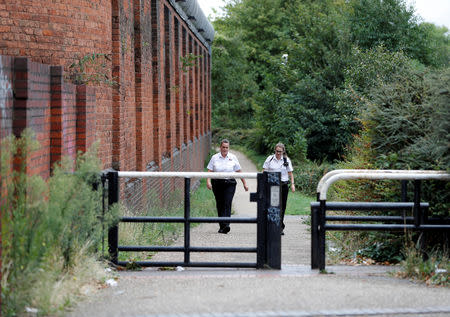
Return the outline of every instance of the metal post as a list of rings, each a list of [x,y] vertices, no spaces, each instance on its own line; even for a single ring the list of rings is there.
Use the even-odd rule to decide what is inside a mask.
[[[414,205],[413,209],[414,221],[414,225],[417,229],[422,223],[423,219],[423,215],[422,210],[420,206],[421,196],[421,181],[419,180],[414,180]],[[424,231],[421,231],[419,235],[419,243],[418,243],[420,250],[421,251],[423,260],[427,260],[428,257],[426,253],[426,235]]]
[[[318,267],[318,254],[319,240],[318,219],[318,215],[319,209],[315,207],[311,206],[311,269],[317,269]]]
[[[190,178],[185,178],[184,187],[185,194],[184,197],[184,220],[185,218],[184,227],[184,263],[187,264],[190,262],[190,250],[189,252],[190,244]]]
[[[265,185],[264,187],[266,175],[262,173],[257,173],[257,193],[250,193],[250,201],[257,202],[257,263],[256,268],[260,269],[264,267],[266,256],[266,250],[265,248],[267,219],[265,216]]]
[[[276,269],[281,269],[281,219],[280,215],[281,211],[280,207],[281,205],[281,172],[263,172],[266,176],[265,188],[266,200],[266,205],[265,209],[267,213],[266,242],[267,253],[266,264],[269,268]]]
[[[325,268],[325,225],[326,205],[326,201],[324,200],[320,200],[320,208],[318,213],[319,217],[318,222],[319,226],[318,227],[319,235],[318,244],[319,244],[318,248],[319,252],[318,257],[318,266],[319,270],[324,270]]]
[[[408,181],[406,180],[401,180],[401,201],[403,202],[407,202],[407,187]],[[406,222],[406,210],[403,210],[402,213],[404,221]]]
[[[414,180],[414,203],[413,212],[414,220],[414,224],[416,228],[420,226],[422,218],[420,205],[421,187],[421,181],[419,180]]]
[[[114,204],[119,202],[119,188],[118,171],[111,171],[113,172],[108,172],[107,176],[108,180],[108,207],[111,208]],[[109,253],[112,263],[117,264],[118,262],[118,224],[116,224],[109,228],[108,237]]]

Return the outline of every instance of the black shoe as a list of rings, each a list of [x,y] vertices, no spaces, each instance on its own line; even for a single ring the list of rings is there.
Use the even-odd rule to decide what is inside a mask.
[[[284,235],[284,229],[281,230],[281,235]]]
[[[224,227],[222,231],[224,231],[222,233],[226,234],[230,231],[230,227],[228,226],[226,227]]]

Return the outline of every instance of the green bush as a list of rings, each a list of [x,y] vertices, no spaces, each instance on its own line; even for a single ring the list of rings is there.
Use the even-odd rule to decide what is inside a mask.
[[[365,92],[365,96],[359,99],[364,110],[361,117],[362,131],[356,137],[345,158],[345,162],[339,164],[339,168],[374,169],[400,169],[449,170],[450,151],[448,145],[449,139],[450,105],[450,72],[448,68],[439,71],[423,70],[402,62],[403,66],[389,76],[389,80],[381,80],[377,83],[372,82],[373,87]],[[354,201],[401,201],[400,181],[383,181],[353,180],[334,184],[332,190],[332,195],[339,200]],[[450,217],[450,182],[423,181],[421,199],[430,203],[430,212],[431,216]],[[433,247],[438,246],[443,247],[449,242],[440,235],[429,233],[427,244]],[[381,249],[373,249],[373,242],[354,238],[355,232],[353,239],[362,243],[356,248],[370,251],[374,256]],[[392,253],[392,258],[398,257],[401,250],[397,247],[384,254]],[[407,200],[413,201],[413,187],[410,182]],[[383,236],[378,234],[378,240],[383,241]],[[412,239],[417,239],[417,235],[413,235]]]
[[[296,187],[296,190],[300,191],[305,194],[316,197],[317,185],[321,178],[328,172],[334,169],[332,164],[327,163],[323,163],[319,164],[318,163],[309,161],[299,162],[294,161],[294,175]]]
[[[101,193],[92,188],[100,172],[100,164],[95,155],[95,149],[77,157],[75,165],[66,159],[60,164],[55,166],[53,174],[47,182],[39,176],[28,176],[26,170],[26,164],[20,164],[20,170],[12,170],[11,165],[11,158],[20,156],[19,162],[24,162],[38,146],[31,132],[26,131],[20,139],[10,138],[2,140],[2,163],[1,186],[3,195],[1,208],[2,220],[2,316],[11,316],[22,313],[25,306],[36,307],[45,312],[50,307],[43,307],[44,303],[36,300],[36,288],[43,283],[39,278],[53,276],[56,282],[73,268],[81,249],[94,256],[102,240],[103,226],[107,227],[114,217],[101,215]],[[51,269],[54,274],[41,274]],[[65,305],[66,301],[60,305]]]

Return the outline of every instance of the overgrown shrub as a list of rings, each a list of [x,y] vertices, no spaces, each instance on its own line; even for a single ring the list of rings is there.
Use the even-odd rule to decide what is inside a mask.
[[[389,76],[389,81],[380,80],[360,98],[362,131],[355,137],[353,145],[349,150],[345,162],[339,164],[339,168],[382,169],[400,169],[449,170],[450,150],[448,146],[450,138],[450,89],[450,72],[449,68],[438,71],[419,69],[401,62],[405,65]],[[379,181],[357,180],[337,183],[333,187],[334,198],[350,201],[401,201],[400,181]],[[440,217],[450,217],[450,183],[445,181],[422,181],[421,201],[430,202],[430,215]],[[427,237],[427,245],[444,247],[449,242],[441,235],[430,233]],[[413,187],[410,183],[407,195],[410,202],[413,197]],[[365,249],[372,244],[369,240],[366,245],[360,245],[357,249]],[[365,239],[355,239],[364,243]],[[413,235],[413,239],[417,239],[418,235]],[[397,248],[397,254],[401,249]],[[381,242],[382,237],[378,235]]]
[[[323,163],[319,164],[315,162],[308,161],[298,162],[293,162],[294,166],[294,174],[296,189],[306,195],[316,196],[317,185],[321,178],[328,172],[334,169],[332,164],[327,163]]]
[[[100,171],[100,165],[95,153],[95,149],[77,157],[75,164],[66,159],[60,164],[54,167],[54,173],[47,182],[40,177],[27,175],[26,164],[19,164],[20,168],[16,170],[12,169],[11,159],[15,157],[15,162],[24,163],[38,145],[30,131],[26,131],[19,140],[12,137],[2,141],[2,172],[1,176],[2,200],[1,210],[2,218],[2,316],[12,316],[23,313],[25,306],[36,307],[42,312],[58,309],[70,302],[70,298],[58,304],[53,303],[51,298],[46,298],[46,303],[42,302],[42,294],[38,294],[35,288],[45,282],[38,279],[44,276],[52,279],[45,281],[46,285],[56,283],[74,267],[80,249],[85,250],[88,256],[93,256],[98,248],[102,238],[102,225],[107,227],[113,220],[113,216],[104,217],[101,213],[101,193],[92,187]]]

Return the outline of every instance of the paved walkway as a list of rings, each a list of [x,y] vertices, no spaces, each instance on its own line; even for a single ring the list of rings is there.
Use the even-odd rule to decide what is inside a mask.
[[[215,268],[185,268],[181,271],[161,271],[155,268],[149,268],[142,271],[121,272],[117,286],[101,290],[79,305],[70,316],[122,316],[126,317],[177,316],[187,317],[200,316],[240,316],[244,317],[263,316],[429,316],[450,316],[450,288],[433,288],[392,277],[389,273],[395,268],[387,266],[327,266],[327,271],[333,274],[321,274],[316,270],[310,270],[310,238],[308,228],[299,216],[287,216],[285,234],[282,238],[282,270],[270,270]],[[227,235],[217,234],[218,224],[203,224],[191,230],[191,246],[256,246],[256,226],[249,224],[231,224],[231,231]],[[249,202],[249,192],[256,192],[256,180],[248,180],[250,191],[246,193],[239,181],[233,205],[236,217],[256,217],[256,204]],[[227,261],[234,262],[243,261],[256,262],[256,255],[240,253],[195,253],[191,255],[191,261]],[[153,257],[154,261],[182,261],[182,254],[162,252]],[[255,167],[247,158],[231,150],[238,156],[244,172],[256,171]]]

